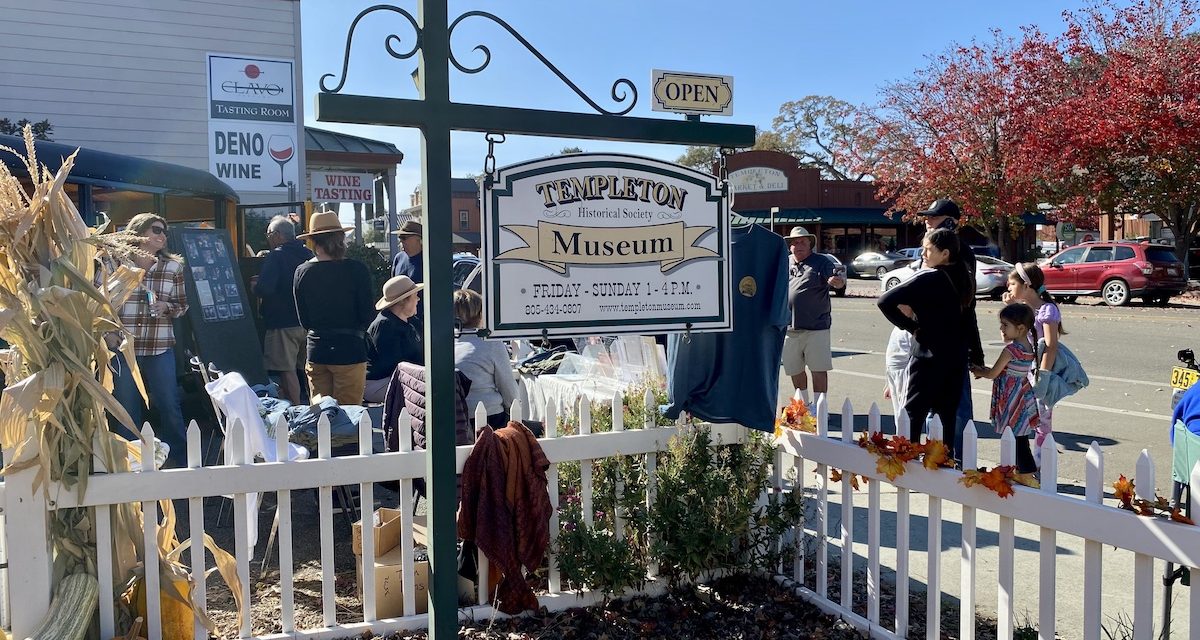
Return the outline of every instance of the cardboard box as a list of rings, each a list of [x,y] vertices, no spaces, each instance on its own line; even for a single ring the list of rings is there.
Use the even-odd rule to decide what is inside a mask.
[[[376,510],[380,517],[380,524],[374,527],[374,551],[377,558],[389,552],[399,544],[401,533],[401,510],[383,507]],[[352,524],[352,551],[357,556],[362,556],[362,520]]]
[[[413,532],[414,544],[420,546],[429,547],[428,536],[427,521],[425,515],[419,515],[413,517]]]
[[[376,614],[377,618],[393,618],[403,616],[402,549],[398,546],[382,556],[377,557],[374,564],[375,578],[375,594]],[[429,565],[427,561],[418,561],[414,566],[415,607],[414,614],[428,613],[428,601]],[[363,596],[362,555],[356,555],[356,583],[360,600]]]

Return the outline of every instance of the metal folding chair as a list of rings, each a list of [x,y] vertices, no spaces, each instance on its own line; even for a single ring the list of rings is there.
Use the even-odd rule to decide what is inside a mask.
[[[215,417],[217,429],[211,430],[202,450],[201,464],[206,467],[217,461],[213,453],[213,446],[219,432],[223,440],[226,429],[222,413],[210,396],[209,401]],[[191,356],[189,360],[191,371],[200,375],[205,387],[224,373],[217,369],[214,363],[208,363],[206,367],[199,356]],[[218,446],[217,453],[221,450]]]
[[[1190,505],[1190,492],[1194,489],[1190,485],[1191,470],[1200,460],[1200,436],[1190,432],[1182,422],[1177,421],[1173,427],[1172,466],[1173,487],[1171,501],[1172,508],[1180,508],[1185,516],[1192,517]],[[1186,567],[1176,567],[1168,561],[1162,578],[1164,587],[1161,638],[1170,638],[1172,591],[1174,583],[1178,581],[1184,586],[1190,586],[1190,570]]]

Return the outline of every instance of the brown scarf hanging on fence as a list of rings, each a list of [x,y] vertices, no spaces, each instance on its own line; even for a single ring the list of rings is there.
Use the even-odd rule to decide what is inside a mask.
[[[510,422],[507,426],[494,432],[488,427],[479,430],[474,448],[465,463],[462,475],[462,500],[458,514],[457,527],[459,537],[465,541],[473,541],[504,574],[497,588],[496,608],[509,615],[539,608],[538,600],[524,578],[524,569],[533,570],[540,566],[549,543],[549,521],[552,509],[547,491],[546,471],[549,463],[534,435],[520,423]]]

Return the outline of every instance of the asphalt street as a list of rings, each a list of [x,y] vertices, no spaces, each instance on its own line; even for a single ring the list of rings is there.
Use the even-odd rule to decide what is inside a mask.
[[[1170,372],[1180,348],[1200,349],[1200,306],[1149,307],[1135,304],[1119,308],[1106,307],[1096,298],[1084,298],[1075,304],[1060,305],[1067,334],[1062,340],[1078,355],[1092,381],[1089,387],[1060,403],[1054,411],[1054,435],[1060,451],[1060,483],[1083,485],[1085,451],[1092,441],[1099,443],[1104,453],[1105,475],[1115,479],[1119,472],[1132,477],[1138,456],[1146,449],[1156,465],[1158,487],[1165,493],[1169,484]],[[878,403],[887,430],[892,428],[890,401],[884,398],[884,351],[891,326],[874,305],[879,283],[874,280],[852,280],[849,297],[833,299],[832,342],[835,368],[830,377],[831,414],[838,414],[847,396],[856,410],[856,429],[864,429],[871,402]],[[978,379],[973,384],[974,415],[980,438],[980,458],[989,461],[999,460],[999,442],[987,417],[992,382]],[[989,366],[1003,347],[997,314],[1003,303],[980,299],[977,314]],[[791,383],[781,375],[781,398],[791,395]]]

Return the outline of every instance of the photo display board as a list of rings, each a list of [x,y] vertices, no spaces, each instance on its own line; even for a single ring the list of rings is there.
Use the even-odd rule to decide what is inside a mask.
[[[173,250],[183,254],[189,307],[187,315],[200,357],[206,362],[211,362],[224,372],[239,371],[251,384],[266,382],[267,378],[262,359],[262,350],[251,306],[251,295],[245,290],[238,265],[235,260],[228,230],[171,227]]]

